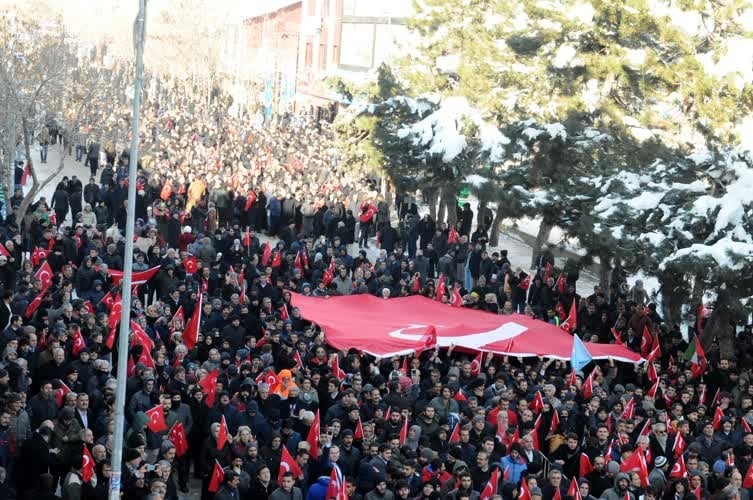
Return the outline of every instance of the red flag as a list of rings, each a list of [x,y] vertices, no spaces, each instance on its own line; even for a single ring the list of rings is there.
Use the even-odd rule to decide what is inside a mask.
[[[346,377],[346,373],[340,368],[339,363],[339,356],[336,352],[332,357],[329,363],[330,367],[332,370],[333,374],[338,380],[343,381]]]
[[[679,431],[676,435],[675,440],[673,446],[674,458],[676,459],[683,454],[687,447],[687,443],[685,439]]]
[[[138,285],[143,284],[153,278],[161,267],[159,265],[144,271],[132,272],[132,285]],[[116,270],[108,269],[109,274],[113,280],[113,285],[118,285],[122,281],[124,272],[121,270]]]
[[[137,322],[131,320],[130,324],[133,334],[132,341],[132,345],[141,345],[150,352],[154,350],[154,342]]]
[[[103,297],[98,304],[99,306],[99,303],[103,303],[106,307],[108,311],[112,311],[111,310],[115,303],[115,298],[112,296],[111,291],[108,291]]]
[[[28,161],[26,161],[24,165],[24,166],[21,179],[21,185],[24,186],[27,184],[29,176],[31,175],[30,169],[30,165]]]
[[[198,301],[190,319],[185,326],[182,338],[183,342],[189,350],[192,350],[195,346],[200,328],[200,323],[202,307],[203,295],[199,293]]]
[[[458,388],[453,397],[453,399],[459,402],[467,402],[468,400],[463,391],[462,388]]]
[[[562,499],[559,487],[554,490],[554,494],[553,495],[552,500],[562,500]]]
[[[742,487],[748,489],[753,488],[753,461],[748,468],[744,478],[743,480]]]
[[[228,440],[228,430],[226,420],[223,414],[221,417],[217,439],[217,449],[222,450]]]
[[[696,337],[702,333],[703,329],[703,324],[704,320],[708,314],[708,311],[702,301],[697,308],[696,321]]]
[[[168,429],[165,419],[164,410],[161,404],[158,405],[146,411],[145,413],[148,418],[147,426],[152,432],[156,433],[164,431]]]
[[[647,393],[647,396],[653,398],[651,399],[655,399],[659,388],[660,381],[661,380],[657,379],[654,384],[655,385],[652,385]]]
[[[534,413],[537,414],[543,409],[544,403],[542,395],[540,391],[536,391],[533,400],[529,406]]]
[[[647,325],[645,325],[642,333],[641,346],[640,348],[642,357],[647,358],[650,351],[651,351],[653,344],[653,337],[650,332]]]
[[[641,480],[641,485],[644,487],[648,485],[648,471],[645,456],[641,453],[633,453],[629,458],[622,463],[620,468],[622,472],[626,472],[637,471]]]
[[[11,257],[10,254],[4,244],[0,243],[0,255],[8,257]]]
[[[649,363],[648,365],[647,376],[649,380],[652,384],[656,382],[659,378],[654,364],[650,362]]]
[[[651,427],[652,423],[651,419],[646,419],[646,421],[638,437],[643,436],[649,436],[651,431]]]
[[[195,274],[198,269],[198,258],[192,255],[188,255],[182,262],[184,268],[188,274]]]
[[[51,286],[52,282],[53,272],[48,261],[45,261],[36,272],[33,279],[39,279],[42,284],[42,289],[45,290]],[[0,247],[4,248],[1,244]]]
[[[437,284],[435,292],[435,300],[436,300],[441,302],[442,298],[446,296],[447,287],[446,286],[446,282],[443,274],[440,274]]]
[[[58,408],[62,407],[64,399],[67,394],[71,392],[70,388],[63,382],[61,380],[61,385],[55,392],[56,396],[56,400]]]
[[[526,479],[522,479],[520,486],[520,491],[517,500],[530,500],[532,499],[530,490]]]
[[[622,414],[620,418],[624,420],[632,420],[634,415],[635,407],[635,398],[631,398],[631,399],[625,406]]]
[[[272,251],[271,245],[268,241],[264,246],[261,261],[262,266],[266,267],[271,257]]]
[[[268,369],[260,373],[255,380],[257,384],[266,383],[270,388],[270,390],[276,386],[279,382],[279,380],[273,369],[269,368]]]
[[[558,430],[560,423],[559,415],[557,410],[552,411],[552,418],[549,430],[549,434],[556,434]]]
[[[208,486],[208,491],[214,493],[218,491],[224,479],[224,472],[219,462],[215,458],[215,462],[211,477],[210,482]],[[285,449],[284,445],[282,448]]]
[[[257,198],[256,194],[251,190],[249,190],[247,195],[246,200],[244,207],[244,212],[248,212],[256,200]]]
[[[699,396],[699,404],[703,404],[704,405],[706,404],[707,388],[704,386]]]
[[[745,433],[752,433],[751,428],[746,419],[745,418],[741,418],[741,426]]]
[[[403,425],[399,434],[399,439],[400,447],[404,445],[407,439],[408,433],[408,420],[406,417],[403,421]]]
[[[614,338],[617,345],[624,345],[624,343],[619,333],[615,327],[611,328],[611,332]]]
[[[304,370],[305,368],[303,361],[298,351],[294,351],[293,358],[296,362],[298,366],[301,370]]]
[[[89,314],[90,314],[94,315],[95,313],[94,304],[93,306],[92,302],[87,300],[87,301],[84,302],[84,306],[85,306]]]
[[[283,304],[280,311],[280,316],[281,320],[285,321],[285,320],[289,319],[289,315],[288,311],[287,306],[286,304]]]
[[[34,267],[38,266],[42,259],[46,259],[48,254],[47,250],[39,247],[35,247],[31,254],[31,262]]]
[[[530,287],[531,282],[531,278],[528,274],[524,279],[519,282],[518,287],[519,288],[527,291]]]
[[[482,365],[483,358],[483,354],[480,350],[471,363],[471,376],[477,376],[480,374]]]
[[[319,458],[320,452],[319,447],[320,425],[320,414],[318,409],[317,409],[314,420],[311,425],[306,440],[309,444],[311,456],[316,459]]]
[[[551,277],[552,265],[551,263],[547,262],[545,267],[544,270],[544,274],[543,281],[545,285],[546,285],[550,277]]]
[[[180,422],[175,422],[175,423],[169,433],[169,438],[172,443],[175,447],[176,451],[176,455],[180,457],[187,453],[189,445],[188,444],[187,438],[183,424]]]
[[[459,430],[460,432],[460,427],[459,423],[456,423],[450,436],[448,441],[450,444],[454,444],[460,442],[460,437]]]
[[[687,471],[683,455],[680,455],[677,459],[668,475],[668,479],[678,479],[687,477]]]
[[[202,391],[205,395],[205,401],[208,407],[213,407],[216,393],[216,385],[219,374],[219,369],[215,369],[215,370],[208,374],[202,379],[198,383]]]
[[[652,363],[657,360],[661,359],[662,354],[660,344],[657,339],[654,343],[653,347],[646,358],[649,363]]]
[[[702,500],[703,486],[702,482],[697,488],[692,491],[692,493],[696,498],[698,500]],[[752,481],[752,485],[753,487],[753,483]]]
[[[120,320],[121,315],[122,311],[122,301],[119,293],[114,301],[108,317],[108,325],[111,330],[116,327]]]
[[[278,268],[281,266],[282,262],[281,252],[277,251],[274,255],[272,259],[271,266],[273,268]]]
[[[579,461],[579,477],[584,477],[590,473],[594,470],[594,468],[588,455],[584,453],[581,453]],[[608,455],[605,457],[605,461],[608,461],[612,459]]]
[[[577,314],[576,301],[573,297],[569,314],[567,318],[560,326],[560,328],[570,333],[572,333],[577,327]]]
[[[451,245],[455,243],[459,242],[460,238],[459,234],[454,227],[451,227],[448,236],[448,242],[447,240],[448,245]]]
[[[566,282],[564,273],[560,273],[560,274],[556,282],[555,286],[561,296],[563,293],[564,295]]]
[[[452,293],[451,302],[450,302],[452,307],[462,307],[464,306],[463,299],[458,288],[454,286]]]
[[[412,294],[417,294],[420,292],[421,288],[421,281],[420,276],[416,276],[413,281],[411,289]]]
[[[330,476],[330,479],[326,493],[326,500],[348,500],[348,496],[346,490],[342,473],[338,465],[333,464]]]
[[[571,481],[566,495],[573,498],[575,500],[582,500],[582,498],[577,480],[574,476]]]
[[[359,419],[356,424],[355,430],[353,435],[354,439],[358,440],[362,440],[364,437],[364,433],[362,425],[360,418]]]
[[[83,443],[82,460],[82,479],[84,483],[89,483],[94,476],[95,466],[95,462],[91,454],[87,444]]]
[[[721,423],[722,419],[725,415],[724,416],[724,411],[719,407],[717,406],[714,413],[713,420],[713,427],[716,431],[717,430],[721,427]]]
[[[253,236],[248,227],[244,234],[242,242],[245,247],[249,247],[251,245],[253,238]]]
[[[76,328],[73,333],[73,340],[72,351],[73,355],[77,355],[86,348],[86,343],[80,331],[80,329]]]
[[[41,304],[45,295],[46,295],[46,290],[42,290],[28,305],[24,315],[28,319],[30,319]]]
[[[576,370],[572,370],[568,376],[567,381],[568,386],[577,386],[577,375],[575,371]]]
[[[590,399],[593,393],[593,378],[596,371],[594,369],[586,379],[582,385],[581,390],[582,388],[584,398],[587,400]]]
[[[719,406],[721,402],[721,395],[720,388],[717,388],[717,390],[712,400],[711,405],[713,407]]]
[[[289,452],[286,446],[282,446],[281,449],[282,450],[279,470],[278,477],[278,483],[280,483],[283,477],[286,472],[291,472],[295,480],[296,480],[303,474],[301,468],[295,461]]]
[[[495,467],[491,474],[490,478],[484,488],[481,492],[480,497],[481,500],[488,500],[497,495],[500,476],[500,468]]]
[[[322,281],[327,288],[334,278],[335,272],[335,261],[334,257],[332,257],[327,268],[323,274]]]
[[[298,269],[303,273],[304,273],[304,268],[301,256],[301,252],[299,251],[296,255],[294,261],[294,267]]]

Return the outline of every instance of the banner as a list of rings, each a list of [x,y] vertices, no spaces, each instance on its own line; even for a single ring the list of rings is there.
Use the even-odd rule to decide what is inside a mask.
[[[503,316],[465,308],[452,307],[420,296],[397,298],[386,300],[367,294],[325,298],[309,297],[293,293],[292,305],[301,309],[302,317],[321,326],[328,344],[340,350],[355,348],[379,358],[410,354],[421,348],[431,327],[436,328],[437,346],[446,348],[453,344],[463,350],[493,352],[497,354],[526,357],[538,356],[568,360],[572,354],[573,336],[554,325],[517,314]],[[643,361],[641,356],[620,345],[585,343],[594,360],[612,358],[617,361],[636,363]]]

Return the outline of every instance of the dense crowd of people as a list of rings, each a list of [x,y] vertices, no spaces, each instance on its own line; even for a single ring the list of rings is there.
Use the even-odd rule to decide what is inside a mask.
[[[128,158],[120,131],[128,130],[127,76],[115,69],[107,106],[92,107],[89,127],[61,133],[69,139],[63,152],[90,167],[91,179],[63,178],[50,200],[37,199],[21,221],[10,216],[0,228],[4,251],[0,257],[0,498],[53,498],[59,487],[65,499],[107,498],[114,439],[115,388],[126,383],[126,430],[121,481],[124,499],[175,499],[190,489],[192,477],[201,480],[202,499],[341,500],[445,499],[562,500],[747,499],[752,485],[753,409],[749,336],[741,337],[738,359],[704,358],[691,340],[690,347],[677,326],[666,323],[640,283],[630,288],[617,272],[609,289],[579,290],[577,269],[560,270],[546,248],[529,275],[509,261],[506,252],[491,250],[484,223],[474,224],[470,206],[458,207],[457,224],[450,226],[419,214],[416,204],[401,197],[393,204],[376,195],[372,181],[340,170],[328,126],[303,115],[288,115],[268,124],[260,113],[240,119],[227,116],[228,100],[219,93],[210,95],[172,79],[147,84],[137,186],[134,272],[145,273],[134,290],[122,290]],[[653,360],[641,366],[602,361],[575,374],[565,361],[487,355],[474,364],[474,354],[429,349],[417,356],[377,360],[356,350],[337,352],[326,344],[326,333],[302,316],[290,292],[316,296],[371,294],[388,299],[416,294],[460,306],[496,314],[522,313],[559,325],[574,303],[579,315],[573,333],[593,342],[619,342]],[[128,381],[116,381],[118,297],[132,293]],[[366,250],[378,244],[378,257]],[[19,189],[11,203],[24,199]]]

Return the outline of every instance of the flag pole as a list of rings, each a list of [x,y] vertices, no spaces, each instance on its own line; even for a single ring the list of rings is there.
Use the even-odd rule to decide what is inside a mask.
[[[118,354],[114,441],[112,453],[112,474],[109,486],[109,500],[120,500],[122,461],[126,399],[127,359],[128,354],[132,287],[133,248],[135,217],[136,184],[139,142],[139,127],[141,92],[143,81],[143,59],[146,24],[146,0],[138,0],[139,6],[138,14],[134,24],[134,40],[136,61],[133,104],[132,131],[129,165],[126,234],[123,277],[121,299],[122,308],[120,322],[118,345]]]

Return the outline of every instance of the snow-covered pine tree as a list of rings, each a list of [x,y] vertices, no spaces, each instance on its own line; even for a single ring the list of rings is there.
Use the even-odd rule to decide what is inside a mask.
[[[627,269],[656,275],[660,279],[664,310],[671,320],[680,321],[683,304],[697,306],[697,301],[704,295],[715,297],[713,311],[700,337],[707,348],[715,336],[719,340],[722,356],[733,355],[735,330],[731,323],[750,311],[753,292],[753,197],[749,188],[753,185],[753,158],[749,152],[729,149],[717,154],[701,153],[668,161],[657,160],[638,172],[625,172],[592,181],[602,194],[593,209],[599,221],[594,226],[594,234],[613,245],[616,253],[625,256]]]

